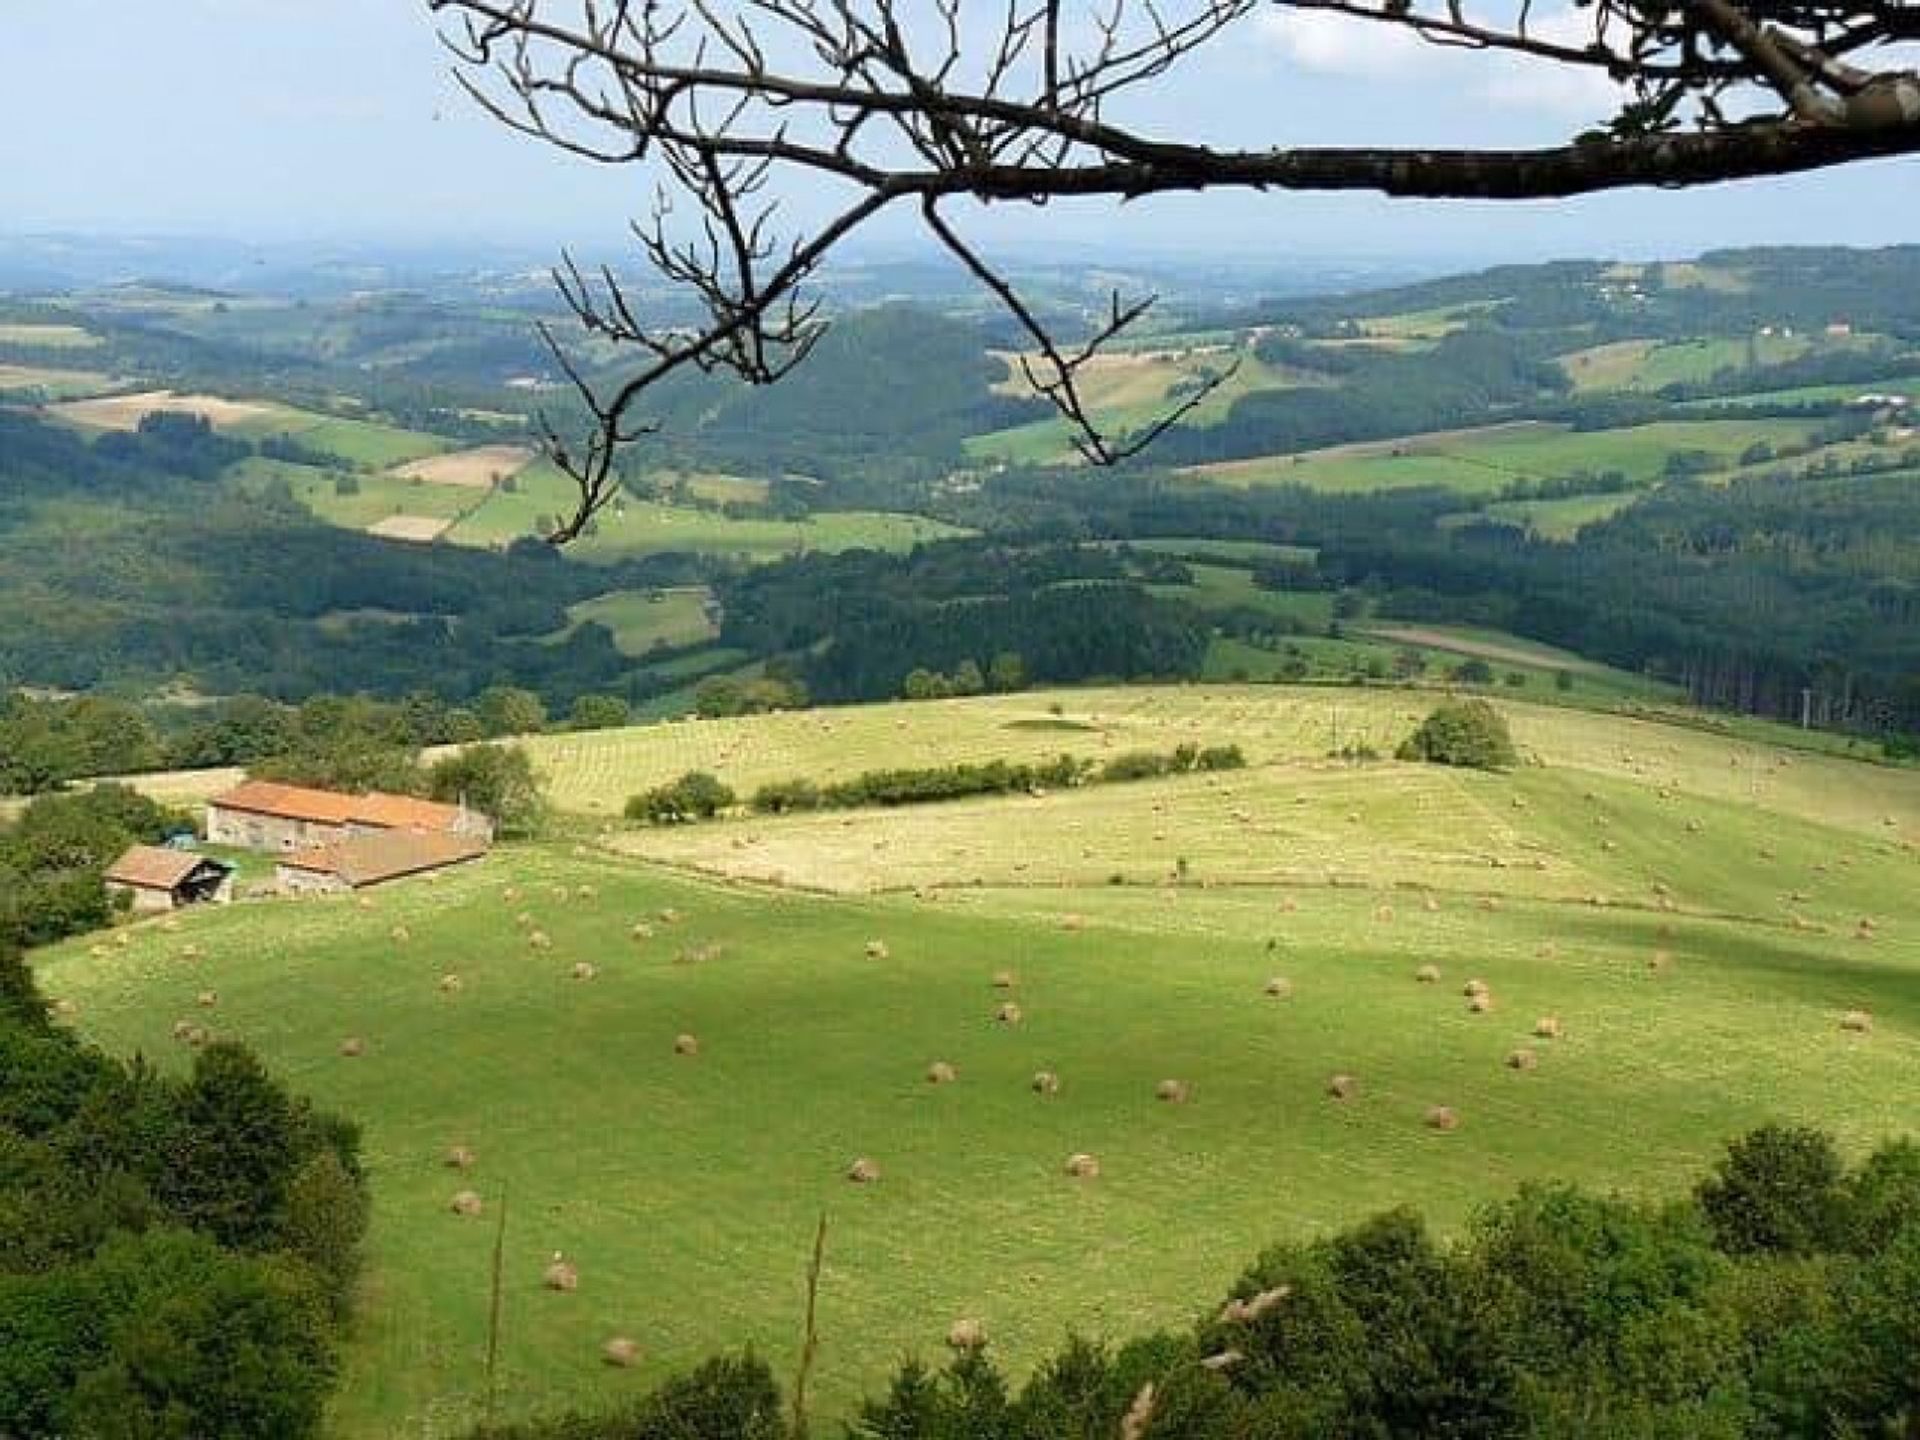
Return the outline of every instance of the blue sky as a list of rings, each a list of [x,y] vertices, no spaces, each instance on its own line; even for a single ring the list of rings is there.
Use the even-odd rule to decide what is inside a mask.
[[[498,129],[454,89],[423,0],[5,0],[6,70],[0,89],[0,228],[217,235],[249,240],[450,239],[606,246],[648,193],[642,177],[589,167]],[[1392,203],[1368,197],[1223,196],[1132,205],[1119,226],[1104,205],[1056,207],[1036,216],[1005,210],[969,218],[977,233],[996,243],[1116,244],[1139,251],[1520,257],[1585,254],[1673,255],[1742,242],[1889,244],[1920,239],[1920,160],[1895,160],[1838,172],[1686,193],[1635,192],[1574,202],[1512,206]],[[1438,53],[1375,28],[1288,17],[1275,10],[1131,115],[1146,125],[1236,143],[1366,142],[1533,144],[1562,139],[1605,108],[1592,88],[1516,62]]]

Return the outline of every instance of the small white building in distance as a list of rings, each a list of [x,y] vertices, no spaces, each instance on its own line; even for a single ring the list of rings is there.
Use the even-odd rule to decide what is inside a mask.
[[[167,912],[196,903],[226,904],[232,902],[234,866],[190,851],[137,844],[121,856],[104,874],[109,894],[131,896],[131,910],[140,914]]]

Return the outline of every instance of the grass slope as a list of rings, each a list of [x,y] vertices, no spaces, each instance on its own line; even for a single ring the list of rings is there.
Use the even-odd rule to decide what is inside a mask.
[[[721,1346],[751,1342],[786,1370],[796,1345],[804,1257],[817,1215],[830,1214],[819,1377],[825,1414],[840,1414],[908,1348],[934,1354],[952,1317],[979,1316],[1017,1368],[1076,1330],[1114,1336],[1184,1320],[1272,1238],[1321,1232],[1387,1204],[1419,1204],[1447,1227],[1519,1180],[1550,1177],[1665,1194],[1694,1176],[1725,1137],[1770,1116],[1824,1123],[1856,1147],[1920,1123],[1920,1000],[1911,837],[1920,831],[1920,777],[1754,748],[1685,729],[1514,707],[1523,747],[1554,762],[1504,778],[1416,768],[1272,764],[1250,772],[886,814],[729,823],[632,841],[681,863],[736,869],[781,846],[843,889],[929,879],[928,896],[824,897],[722,883],[559,846],[506,850],[472,869],[353,902],[260,903],[134,929],[126,948],[77,943],[40,957],[41,979],[103,1044],[185,1064],[168,1031],[203,989],[220,993],[212,1023],[257,1045],[296,1086],[363,1120],[377,1206],[366,1297],[332,1424],[340,1438],[450,1435],[480,1406],[491,1224],[448,1213],[456,1188],[509,1196],[502,1389],[513,1412],[612,1398]],[[1074,698],[1077,714],[1051,717],[1028,697],[628,732],[623,773],[669,774],[710,739],[778,774],[800,753],[843,770],[1004,735],[1030,747],[1197,734],[1265,739],[1265,760],[1318,747],[1327,699],[1272,692],[1127,692]],[[1355,726],[1397,732],[1419,696],[1343,696]],[[1532,1075],[1502,1065],[1544,1012],[1567,1024]],[[582,1268],[577,1295],[544,1293],[539,1271],[555,1249]],[[643,1341],[639,1372],[608,1371],[597,1346],[615,1332]],[[576,805],[589,755],[542,745]],[[1016,971],[1024,1024],[995,1024],[1000,969]],[[1458,988],[1471,975],[1494,987],[1494,1013],[1469,1016]],[[1101,1157],[1099,1182],[1069,1182],[1063,1158],[1083,1149]],[[1464,1129],[1440,1137],[1419,1122],[1435,1102],[1458,1108]],[[1339,1106],[1321,1093],[1335,1070],[1360,1077],[1360,1098]],[[1841,1035],[1838,1014],[1859,1005],[1877,1013],[1874,1035]],[[841,1174],[861,1154],[882,1166],[878,1185],[854,1188]],[[438,1164],[454,1142],[480,1152],[470,1178]],[[1156,1081],[1189,1080],[1192,1104],[1157,1104]],[[1042,1100],[1026,1082],[1041,1067],[1060,1073],[1063,1093]],[[1095,721],[1099,730],[1005,728],[1012,721]],[[1116,854],[1138,869],[1138,884],[1105,883]],[[524,910],[553,942],[535,950],[514,918]],[[953,1087],[924,1083],[935,1059],[959,1068]],[[1288,1002],[1260,993],[1275,972],[1295,983]],[[672,1054],[679,1032],[700,1036],[698,1058]],[[1851,938],[1859,915],[1877,918],[1877,939]],[[1193,883],[1164,879],[1186,854]]]

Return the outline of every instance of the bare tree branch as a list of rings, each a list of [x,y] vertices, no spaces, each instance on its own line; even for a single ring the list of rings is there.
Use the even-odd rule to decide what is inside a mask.
[[[936,241],[1005,308],[1033,344],[1020,364],[1031,386],[1063,416],[1089,464],[1117,463],[1186,417],[1229,377],[1214,376],[1153,425],[1123,437],[1104,433],[1079,384],[1095,355],[1142,319],[1152,301],[1114,302],[1076,341],[1055,336],[1007,278],[955,229],[942,203],[960,198],[1033,205],[1071,196],[1139,197],[1214,189],[1374,191],[1393,197],[1555,198],[1629,186],[1677,187],[1788,173],[1920,150],[1920,77],[1897,65],[1900,45],[1920,37],[1920,0],[1586,0],[1543,27],[1528,0],[1107,0],[1083,14],[1051,0],[429,0],[468,92],[498,122],[598,165],[645,167],[661,187],[652,217],[634,231],[650,268],[702,306],[700,326],[651,328],[611,270],[589,279],[568,257],[555,278],[587,333],[641,357],[621,383],[597,388],[554,346],[561,370],[594,419],[590,434],[573,448],[548,429],[548,451],[579,488],[579,506],[551,538],[572,540],[613,497],[617,450],[653,427],[638,413],[650,388],[681,369],[726,369],[755,384],[774,383],[804,359],[825,328],[807,284],[845,239],[889,206],[910,205]],[[1604,74],[1619,90],[1613,122],[1553,146],[1516,150],[1344,147],[1217,148],[1112,119],[1113,100],[1152,85],[1273,11],[1320,12],[1354,24],[1399,27],[1431,43]],[[826,219],[780,238],[776,189],[795,178],[842,198]]]

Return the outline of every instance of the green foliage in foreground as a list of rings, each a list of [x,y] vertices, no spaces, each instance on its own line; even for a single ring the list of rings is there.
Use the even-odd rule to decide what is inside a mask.
[[[164,1080],[142,1062],[122,1065],[50,1028],[17,955],[0,941],[0,1394],[0,1435],[300,1440],[315,1433],[336,1373],[335,1335],[346,1315],[368,1212],[355,1129],[294,1099],[242,1046],[208,1043],[184,1080]]]
[[[1446,702],[1436,708],[1397,752],[1398,759],[1489,770],[1507,769],[1519,761],[1506,721],[1492,704],[1480,698]]]
[[[1178,1440],[1312,1440],[1322,1437],[1773,1437],[1911,1435],[1920,1407],[1911,1355],[1920,1335],[1920,1148],[1891,1143],[1849,1173],[1824,1134],[1767,1126],[1737,1142],[1689,1202],[1647,1206],[1566,1186],[1527,1186],[1484,1212],[1456,1244],[1439,1241],[1416,1212],[1391,1210],[1324,1239],[1273,1246],[1242,1273],[1222,1305],[1184,1332],[1153,1335],[1114,1348],[1072,1339],[1016,1390],[995,1367],[983,1335],[955,1330],[953,1361],[938,1371],[912,1358],[847,1429],[848,1440],[1107,1440],[1116,1435]],[[751,1358],[712,1361],[619,1413],[476,1432],[475,1440],[651,1440],[655,1437],[791,1437],[767,1368]]]

